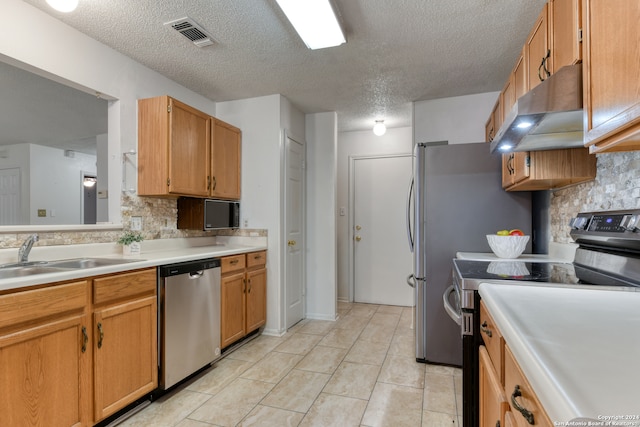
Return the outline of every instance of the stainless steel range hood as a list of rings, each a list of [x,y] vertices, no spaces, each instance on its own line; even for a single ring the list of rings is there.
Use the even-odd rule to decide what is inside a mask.
[[[518,99],[512,109],[508,114],[490,146],[491,152],[529,151],[583,147],[582,63],[563,67],[533,89]]]

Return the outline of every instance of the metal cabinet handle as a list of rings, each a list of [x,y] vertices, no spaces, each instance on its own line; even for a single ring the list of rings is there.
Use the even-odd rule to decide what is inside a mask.
[[[496,423],[495,427],[499,427],[501,426],[500,421],[501,420],[497,420]]]
[[[549,48],[545,56],[543,57],[540,65],[538,69],[538,76],[540,81],[543,81],[550,76],[550,72],[547,67],[548,58],[550,57],[550,52]],[[541,73],[542,71],[544,74],[543,76]]]
[[[248,279],[248,291],[246,292],[250,293],[252,288],[251,279]]]
[[[217,183],[216,178],[217,177],[213,176],[213,186],[212,191],[215,191],[217,186]]]
[[[210,190],[211,186],[211,177],[209,176],[207,176],[207,190]]]
[[[87,330],[85,326],[83,326],[82,329],[82,334],[83,338],[82,342],[81,351],[83,353],[85,353],[87,348],[88,338]]]
[[[246,293],[247,291],[247,279],[245,279],[247,278],[243,279],[243,293]]]
[[[410,274],[409,276],[408,274],[406,281],[409,286],[413,288],[415,288],[415,278],[414,274]]]
[[[488,326],[486,321],[484,321],[481,326],[481,331],[485,333],[488,337],[492,337],[492,331],[486,327]]]
[[[512,406],[518,410],[531,426],[535,424],[534,420],[534,416],[532,412],[520,405],[516,400],[517,397],[521,397],[522,393],[519,385],[516,385],[513,392],[511,396],[511,400]]]
[[[294,240],[289,240],[287,243],[289,247],[295,246],[297,242]],[[254,258],[256,259],[260,258],[258,257]]]
[[[239,260],[240,259],[233,259],[235,260],[231,260],[230,263],[231,265],[235,265],[238,264]]]
[[[97,347],[100,348],[102,347],[102,344],[104,336],[103,328],[101,323],[98,323],[97,326],[98,332],[99,330],[99,337]]]

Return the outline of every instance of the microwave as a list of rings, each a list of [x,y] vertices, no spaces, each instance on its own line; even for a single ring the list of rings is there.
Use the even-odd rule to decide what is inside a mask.
[[[178,229],[212,230],[223,229],[231,229],[240,227],[240,203],[237,201],[232,201],[209,199],[203,199],[182,197],[178,199]]]

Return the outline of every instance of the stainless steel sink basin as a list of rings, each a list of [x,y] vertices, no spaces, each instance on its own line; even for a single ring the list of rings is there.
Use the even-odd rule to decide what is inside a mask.
[[[92,268],[143,261],[139,259],[96,258],[77,258],[73,259],[50,261],[41,261],[23,262],[0,265],[0,279],[16,278],[33,275],[60,272],[72,270]]]
[[[0,268],[0,279],[15,278],[39,274],[53,273],[56,272],[66,271],[69,269],[51,267],[40,265],[31,265],[27,266],[5,267]]]
[[[123,259],[101,258],[78,258],[74,259],[71,259],[55,261],[50,261],[45,265],[52,267],[68,269],[80,269],[91,268],[121,264],[139,261],[139,259]]]

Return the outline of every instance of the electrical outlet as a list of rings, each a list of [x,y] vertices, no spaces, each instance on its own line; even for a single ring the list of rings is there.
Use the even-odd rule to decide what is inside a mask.
[[[131,217],[131,230],[136,231],[140,231],[142,228],[142,217],[138,216],[133,216],[135,217]]]
[[[47,212],[46,209],[38,209],[37,212],[37,216],[40,217],[45,217],[47,216]]]

